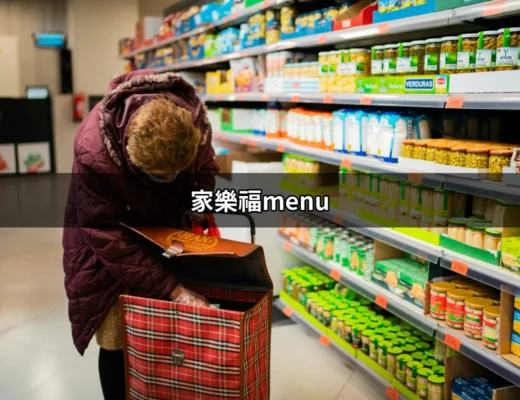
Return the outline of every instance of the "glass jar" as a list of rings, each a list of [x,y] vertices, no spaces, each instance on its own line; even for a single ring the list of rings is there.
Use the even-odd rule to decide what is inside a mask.
[[[510,161],[513,155],[513,151],[509,149],[497,149],[490,151],[489,164],[488,179],[494,181],[502,181],[503,168],[510,165]]]
[[[449,163],[450,146],[448,144],[442,143],[441,144],[437,144],[435,148],[435,163],[444,165],[448,165]]]
[[[485,231],[484,245],[484,249],[490,251],[496,251],[501,250],[501,238],[502,234],[501,231],[497,230],[493,228],[487,228]]]
[[[397,60],[397,52],[399,45],[395,44],[384,45],[384,54],[383,71],[383,75],[388,76],[396,76]]]
[[[451,282],[447,282],[442,281],[438,282],[432,282],[430,286],[430,314],[432,318],[439,320],[446,320],[447,291],[452,289],[456,289],[456,285]]]
[[[498,333],[498,324],[500,316],[500,306],[486,306],[483,311],[483,319],[482,340],[483,346],[493,351],[497,350],[499,338]]]
[[[464,332],[466,336],[472,339],[478,340],[482,340],[483,320],[483,311],[485,307],[492,306],[493,302],[492,300],[480,297],[471,297],[465,299],[464,327]]]
[[[329,59],[328,90],[329,92],[334,91],[334,88],[337,87],[337,80],[338,82],[337,74],[338,68],[340,61],[341,51],[330,51],[329,54]]]
[[[451,216],[454,217],[464,217],[465,215],[467,204],[468,195],[463,193],[455,192],[451,192],[453,193],[450,193],[453,199],[452,205]]]
[[[411,158],[415,158],[413,157],[414,153],[414,149],[416,140],[412,139],[408,140],[404,140],[403,143],[402,154],[401,152],[402,157]]]
[[[449,222],[448,231],[448,235],[451,239],[459,241],[463,243],[465,242],[465,234],[466,228],[468,221],[466,218],[452,218],[447,222]]]
[[[472,292],[468,290],[458,289],[452,289],[447,291],[446,322],[447,326],[454,329],[461,330],[464,328],[464,322],[465,302],[466,298],[472,297]]]
[[[453,197],[449,192],[443,189],[438,188],[434,189],[433,217],[434,217],[433,221],[435,225],[443,226],[447,224],[449,219],[452,207]]]
[[[406,380],[406,374],[407,364],[413,360],[412,356],[408,354],[401,354],[397,356],[397,363],[395,371],[395,377],[400,383],[405,384]]]
[[[414,361],[409,361],[406,366],[406,386],[412,393],[416,393],[417,387],[417,382],[418,370],[422,369],[424,365],[420,362],[413,360]]]
[[[493,217],[492,222],[493,229],[502,232],[503,228],[505,224],[505,217],[506,209],[510,211],[516,208],[515,212],[520,212],[520,206],[502,201],[498,200],[495,208]]]
[[[424,71],[425,49],[426,41],[420,40],[416,41],[412,41],[410,49],[410,64],[409,73],[413,75],[423,75]]]
[[[434,374],[429,376],[428,377],[428,389],[427,400],[444,400],[444,391],[445,377]]]
[[[427,142],[426,157],[426,161],[433,162],[435,162],[435,149],[438,143],[434,140]]]
[[[432,188],[423,187],[421,193],[421,218],[422,226],[425,226],[433,222],[434,198],[434,192]]]
[[[484,247],[484,242],[485,230],[490,227],[491,227],[491,223],[481,222],[472,222],[467,224],[467,227],[465,237],[465,244],[476,248],[483,249]]]
[[[427,142],[425,141],[416,141],[414,147],[413,156],[412,158],[419,160],[426,160]]]
[[[373,46],[372,48],[371,67],[371,72],[372,76],[379,76],[383,75],[384,47],[385,46]]]
[[[476,65],[476,72],[485,72],[494,71],[496,66],[496,61],[497,41],[498,31],[484,31],[479,33],[477,48]]]
[[[467,147],[465,146],[454,146],[450,148],[449,161],[449,165],[459,167],[465,167],[466,165]]]
[[[414,219],[420,220],[422,212],[421,185],[412,183],[410,186],[410,217]]]
[[[484,216],[484,220],[487,221],[492,221],[497,203],[496,199],[485,198],[485,202],[484,209],[485,209]]]
[[[392,377],[394,377],[396,373],[397,365],[397,357],[402,354],[403,350],[399,347],[392,347],[388,349],[387,364],[386,370],[390,373]]]
[[[489,158],[489,148],[481,147],[471,147],[467,149],[466,168],[480,169],[484,169],[488,168]]]
[[[458,40],[458,36],[449,36],[443,37],[440,50],[440,65],[439,69],[441,74],[451,74],[456,72],[457,66],[457,58]]]
[[[424,65],[424,74],[437,74],[439,71],[439,67],[440,51],[442,39],[437,38],[435,39],[430,39],[426,40],[425,48]]]
[[[378,353],[379,343],[381,343],[385,340],[383,336],[379,334],[375,334],[369,338],[369,355],[371,359],[377,362],[378,357]]]
[[[459,36],[457,52],[457,73],[465,73],[474,72],[476,67],[476,54],[479,34],[471,34],[463,34]]]
[[[397,52],[397,56],[396,73],[398,76],[402,76],[407,75],[410,69],[410,60],[411,42],[406,42],[404,43],[400,43]]]
[[[520,45],[520,28],[507,28],[498,30],[496,62],[496,70],[499,71],[517,69],[518,59],[518,49]]]
[[[387,368],[388,354],[388,350],[392,345],[393,344],[389,341],[385,340],[386,341],[380,342],[378,349],[378,359],[377,361],[380,366],[385,369]]]
[[[427,368],[422,368],[418,370],[417,385],[417,396],[421,399],[428,399],[428,377],[432,375],[433,375],[433,371],[431,369]]]

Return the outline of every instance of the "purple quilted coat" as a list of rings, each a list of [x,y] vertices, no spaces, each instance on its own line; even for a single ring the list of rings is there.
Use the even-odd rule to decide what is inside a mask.
[[[73,172],[66,211],[63,241],[64,253],[63,260],[66,292],[69,300],[69,312],[74,343],[79,352],[83,354],[93,336],[120,295],[124,293],[153,298],[167,298],[177,283],[174,275],[166,269],[158,251],[120,226],[121,222],[131,225],[166,226],[189,229],[189,220],[186,216],[193,188],[214,189],[217,168],[211,143],[211,130],[204,105],[198,97],[194,88],[179,76],[173,73],[155,74],[150,71],[139,71],[120,76],[111,83],[107,95],[89,114],[78,130],[74,142],[74,155]],[[180,173],[173,183],[163,184],[149,181],[131,164],[126,152],[126,129],[136,110],[159,95],[166,96],[192,113],[194,123],[201,130],[202,138],[197,158],[191,166]]]

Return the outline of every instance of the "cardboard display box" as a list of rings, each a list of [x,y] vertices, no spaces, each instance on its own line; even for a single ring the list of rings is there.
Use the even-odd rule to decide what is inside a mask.
[[[518,355],[511,353],[511,338],[513,330],[513,314],[515,309],[514,304],[514,295],[507,292],[502,292],[501,297],[499,329],[499,340],[498,353],[502,357],[516,366],[520,368],[520,358]],[[519,395],[516,399],[520,398]]]
[[[377,4],[372,0],[361,0],[351,6],[343,13],[337,16],[336,20],[333,23],[333,30],[340,30],[345,29],[356,26],[372,24],[374,11],[377,10]]]
[[[253,162],[281,162],[281,154],[276,152],[267,151],[263,152],[252,152],[244,151],[243,146],[237,145],[242,150],[231,149],[230,153],[223,155],[219,155],[215,157],[217,164],[220,168],[219,175],[231,174],[232,170],[232,161]],[[229,147],[228,145],[225,146]]]

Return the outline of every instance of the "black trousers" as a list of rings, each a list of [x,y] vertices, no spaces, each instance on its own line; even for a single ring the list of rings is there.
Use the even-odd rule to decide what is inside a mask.
[[[105,400],[125,400],[126,396],[125,369],[124,366],[124,350],[119,350],[111,351],[100,348],[99,359],[99,372],[102,390]]]

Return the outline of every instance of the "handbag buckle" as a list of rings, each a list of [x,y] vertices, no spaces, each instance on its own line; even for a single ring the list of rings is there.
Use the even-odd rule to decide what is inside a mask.
[[[173,350],[172,355],[172,361],[173,365],[183,365],[185,356],[184,357],[184,352],[180,350]]]

